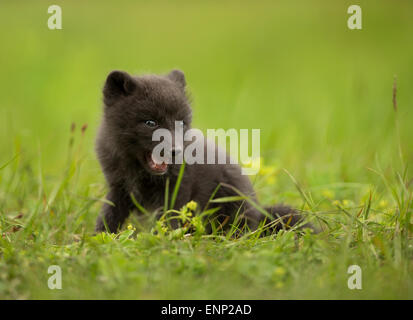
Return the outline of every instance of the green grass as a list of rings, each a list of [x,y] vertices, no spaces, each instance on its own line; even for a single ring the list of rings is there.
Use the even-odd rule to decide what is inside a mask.
[[[26,1],[23,6],[3,1],[0,5],[0,68],[0,299],[115,298],[149,299],[220,298],[278,299],[285,298],[412,299],[412,224],[413,94],[410,89],[413,84],[413,4],[406,1],[358,1],[363,10],[363,31],[350,31],[346,26],[348,1],[210,1],[199,3],[180,1],[176,4],[158,1],[152,3],[131,1],[107,2],[100,1],[80,2],[57,1],[63,8],[63,31],[51,31],[46,28],[48,1]],[[94,139],[101,114],[101,89],[106,76],[112,69],[122,69],[134,73],[163,73],[178,67],[185,72],[193,100],[195,126],[201,128],[261,128],[261,154],[264,166],[254,182],[262,204],[286,202],[302,210],[322,231],[318,235],[305,231],[289,231],[261,238],[255,233],[233,238],[219,234],[204,235],[198,219],[186,216],[197,232],[190,236],[166,230],[164,225],[137,217],[128,220],[136,230],[126,228],[117,236],[105,234],[93,235],[94,223],[105,197],[106,186],[93,150]],[[55,264],[62,267],[63,290],[51,290],[47,288],[48,267]],[[349,290],[347,268],[355,263],[362,268],[363,290]],[[397,113],[392,106],[392,89],[395,74],[397,78]]]

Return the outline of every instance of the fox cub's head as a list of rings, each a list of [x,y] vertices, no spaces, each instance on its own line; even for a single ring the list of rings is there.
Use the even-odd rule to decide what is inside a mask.
[[[114,71],[109,74],[103,89],[104,103],[104,116],[106,125],[110,131],[111,137],[124,153],[140,162],[143,167],[151,174],[162,174],[166,172],[168,165],[153,158],[152,154],[153,148],[161,142],[153,140],[153,132],[161,128],[169,130],[172,136],[171,147],[169,151],[172,157],[183,151],[183,147],[174,142],[175,120],[182,124],[184,132],[190,128],[191,122],[191,109],[185,91],[186,83],[184,73],[178,70],[174,70],[165,76],[149,75],[136,77],[122,71]]]

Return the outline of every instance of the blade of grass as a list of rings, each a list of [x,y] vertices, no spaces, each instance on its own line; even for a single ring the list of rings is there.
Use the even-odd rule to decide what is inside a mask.
[[[179,190],[181,182],[183,177],[185,166],[185,161],[184,161],[180,168],[179,174],[177,180],[175,184],[174,189],[171,200],[170,209],[173,209],[175,204],[176,200]]]

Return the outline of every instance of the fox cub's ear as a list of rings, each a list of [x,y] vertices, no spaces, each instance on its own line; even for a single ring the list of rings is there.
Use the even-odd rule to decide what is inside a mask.
[[[176,70],[172,70],[167,76],[168,78],[178,84],[180,87],[185,88],[186,84],[185,76],[183,72],[175,69]]]
[[[135,81],[128,73],[121,71],[112,71],[108,76],[105,83],[103,91],[104,99],[105,103],[108,104],[112,103],[121,96],[126,96],[132,93],[136,89],[137,85]]]

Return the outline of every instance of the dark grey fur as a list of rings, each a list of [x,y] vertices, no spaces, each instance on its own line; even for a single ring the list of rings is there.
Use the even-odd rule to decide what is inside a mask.
[[[163,175],[156,175],[150,170],[145,155],[149,153],[158,142],[151,141],[153,129],[144,124],[148,120],[156,120],[160,127],[174,131],[174,122],[183,120],[185,124],[184,131],[190,128],[192,111],[185,91],[186,83],[184,75],[180,70],[174,70],[165,76],[149,75],[134,77],[125,72],[114,71],[109,74],[103,90],[104,102],[104,113],[96,144],[96,151],[109,188],[108,198],[115,206],[104,203],[101,216],[97,220],[96,231],[104,231],[105,227],[102,218],[103,216],[110,232],[115,232],[120,228],[130,212],[135,209],[130,196],[131,192],[140,204],[149,211],[157,210],[163,207],[166,178],[169,177],[171,194],[177,178],[180,165],[169,165],[167,173]],[[204,208],[218,184],[231,185],[256,201],[255,194],[248,177],[241,174],[241,168],[237,165],[187,164],[174,208],[178,209],[191,200],[196,201],[200,207]],[[221,223],[225,221],[228,227],[234,220],[235,215],[241,205],[241,214],[250,229],[255,229],[265,216],[246,202],[238,202],[210,204],[208,208],[221,207],[214,217]],[[283,216],[284,222],[288,221],[291,226],[299,220],[296,212],[287,206],[279,205],[266,209],[275,217]],[[214,198],[238,195],[232,188],[221,186]],[[283,226],[279,223],[274,229],[278,230]]]

